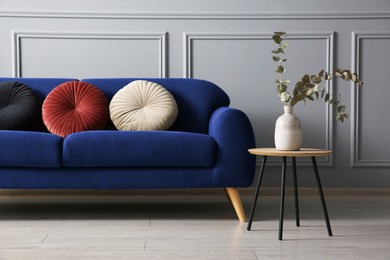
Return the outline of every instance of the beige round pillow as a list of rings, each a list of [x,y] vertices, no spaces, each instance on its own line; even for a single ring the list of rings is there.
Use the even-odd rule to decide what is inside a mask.
[[[178,110],[176,102],[174,98],[170,92],[160,85],[156,83],[144,80],[138,80],[130,83],[117,92],[112,99],[109,106],[110,116],[113,123],[118,130],[167,130],[172,126],[176,119],[178,114]]]

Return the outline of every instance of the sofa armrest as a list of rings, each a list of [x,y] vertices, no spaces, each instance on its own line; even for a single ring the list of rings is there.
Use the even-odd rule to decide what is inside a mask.
[[[209,135],[214,137],[218,147],[218,152],[213,171],[214,184],[218,187],[249,187],[253,181],[256,167],[256,157],[250,154],[247,149],[255,147],[255,139],[252,126],[247,116],[240,110],[227,107],[221,107],[214,112],[211,117],[209,127]]]

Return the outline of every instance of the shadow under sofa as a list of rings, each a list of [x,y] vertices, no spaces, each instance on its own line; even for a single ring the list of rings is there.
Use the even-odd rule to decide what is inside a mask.
[[[211,82],[196,79],[142,78],[161,85],[171,93],[176,101],[178,109],[178,115],[173,125],[167,131],[120,131],[109,125],[105,129],[78,132],[62,137],[48,132],[41,120],[32,129],[0,130],[0,189],[82,189],[103,190],[197,188],[222,188],[226,190],[241,222],[246,220],[238,189],[250,186],[254,178],[256,158],[248,153],[247,149],[255,147],[254,133],[249,119],[242,111],[229,107],[230,101],[228,95],[220,88]],[[0,82],[13,81],[23,83],[32,89],[42,104],[48,94],[57,86],[65,82],[79,80],[67,78],[0,78]],[[93,78],[80,80],[92,84],[102,91],[109,101],[123,87],[138,78]]]

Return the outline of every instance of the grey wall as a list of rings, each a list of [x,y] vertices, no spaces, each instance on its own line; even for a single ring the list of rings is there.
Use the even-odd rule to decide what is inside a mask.
[[[330,70],[337,67],[351,68],[360,74],[365,83],[364,87],[358,90],[346,82],[335,81],[327,86],[336,95],[341,94],[343,103],[347,105],[352,118],[343,124],[335,123],[334,114],[323,102],[296,105],[295,112],[301,119],[304,130],[304,146],[325,148],[334,150],[334,156],[319,159],[324,186],[341,187],[390,187],[390,101],[389,73],[390,53],[390,0],[330,0],[326,1],[300,0],[258,1],[252,0],[145,0],[141,1],[129,0],[106,1],[102,0],[74,0],[62,1],[40,0],[0,0],[0,76],[38,77],[190,77],[207,79],[219,85],[231,96],[232,106],[242,109],[248,114],[255,129],[258,146],[273,146],[273,132],[275,120],[282,112],[282,105],[277,98],[273,81],[276,77],[270,51],[274,46],[270,37],[273,31],[284,29],[290,34],[286,77],[294,82],[305,73],[316,73],[323,68]],[[299,161],[300,184],[310,186],[314,184],[309,161]],[[278,185],[280,177],[278,163],[275,159],[266,173],[265,185]]]

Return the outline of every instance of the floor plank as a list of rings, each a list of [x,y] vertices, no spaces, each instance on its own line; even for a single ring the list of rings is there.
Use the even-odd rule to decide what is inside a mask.
[[[390,196],[328,196],[326,200],[334,236],[328,237],[318,196],[300,196],[301,227],[295,227],[294,202],[290,195],[286,199],[283,241],[278,241],[279,198],[275,196],[262,196],[259,200],[251,232],[246,230],[246,223],[240,223],[237,219],[233,208],[223,195],[201,196],[29,196],[0,196],[0,259],[333,259],[390,259]],[[252,197],[246,194],[242,199],[247,216],[251,207]]]

